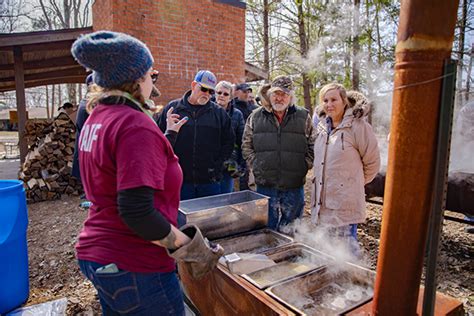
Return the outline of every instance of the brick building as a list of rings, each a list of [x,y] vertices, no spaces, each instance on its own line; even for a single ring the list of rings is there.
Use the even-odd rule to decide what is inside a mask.
[[[188,90],[196,72],[200,69],[208,69],[214,72],[219,80],[227,80],[233,83],[245,81],[245,3],[235,0],[162,0],[156,1],[96,0],[93,5],[93,27],[94,31],[106,29],[130,34],[145,42],[150,49],[155,59],[154,68],[160,71],[158,83],[162,96],[156,100],[158,104],[164,104],[171,100],[181,96],[184,92]]]

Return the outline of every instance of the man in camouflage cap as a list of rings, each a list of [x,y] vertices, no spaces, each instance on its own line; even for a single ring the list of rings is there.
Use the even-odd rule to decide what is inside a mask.
[[[304,185],[307,172],[312,166],[314,155],[313,151],[314,141],[313,129],[310,115],[306,109],[295,105],[295,98],[293,81],[287,76],[279,76],[274,79],[270,85],[262,88],[266,90],[266,102],[249,116],[245,127],[242,146],[243,155],[254,174],[257,187],[257,192],[270,197],[268,226],[273,229],[282,231],[286,233],[291,232],[291,227],[286,226],[301,216],[304,208]]]

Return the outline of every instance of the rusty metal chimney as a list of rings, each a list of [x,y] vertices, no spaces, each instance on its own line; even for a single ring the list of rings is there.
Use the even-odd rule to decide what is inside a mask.
[[[435,164],[440,95],[444,60],[450,57],[452,47],[458,4],[458,0],[404,0],[401,5],[396,54],[391,130],[380,245],[380,251],[378,259],[373,308],[372,312],[376,315],[416,315],[416,310],[431,206]]]

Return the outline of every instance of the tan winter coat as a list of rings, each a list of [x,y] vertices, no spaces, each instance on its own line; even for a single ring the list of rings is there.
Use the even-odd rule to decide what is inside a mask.
[[[314,149],[315,154],[311,204],[312,216],[313,223],[337,227],[364,222],[366,217],[366,211],[364,185],[372,181],[380,167],[380,154],[376,138],[371,126],[362,118],[355,118],[353,113],[360,113],[361,107],[351,107],[346,110],[341,124],[328,135],[326,118],[323,114],[316,128],[316,137]]]

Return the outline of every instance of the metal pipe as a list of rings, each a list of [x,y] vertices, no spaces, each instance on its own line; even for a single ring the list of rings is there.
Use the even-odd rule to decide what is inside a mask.
[[[435,172],[435,179],[432,196],[433,200],[432,211],[429,220],[429,230],[427,246],[427,257],[425,279],[425,284],[422,316],[433,316],[436,299],[436,269],[440,236],[442,229],[442,223],[446,200],[449,158],[454,102],[456,74],[456,63],[451,60],[447,60],[443,74],[445,75],[442,86],[441,104],[440,108],[436,163]]]
[[[376,315],[416,315],[416,311],[428,225],[428,219],[431,211],[438,124],[441,83],[444,60],[450,57],[452,46],[458,1],[433,0],[428,2],[423,0],[405,0],[401,5],[397,43],[392,110],[391,132],[380,244],[372,312]]]

